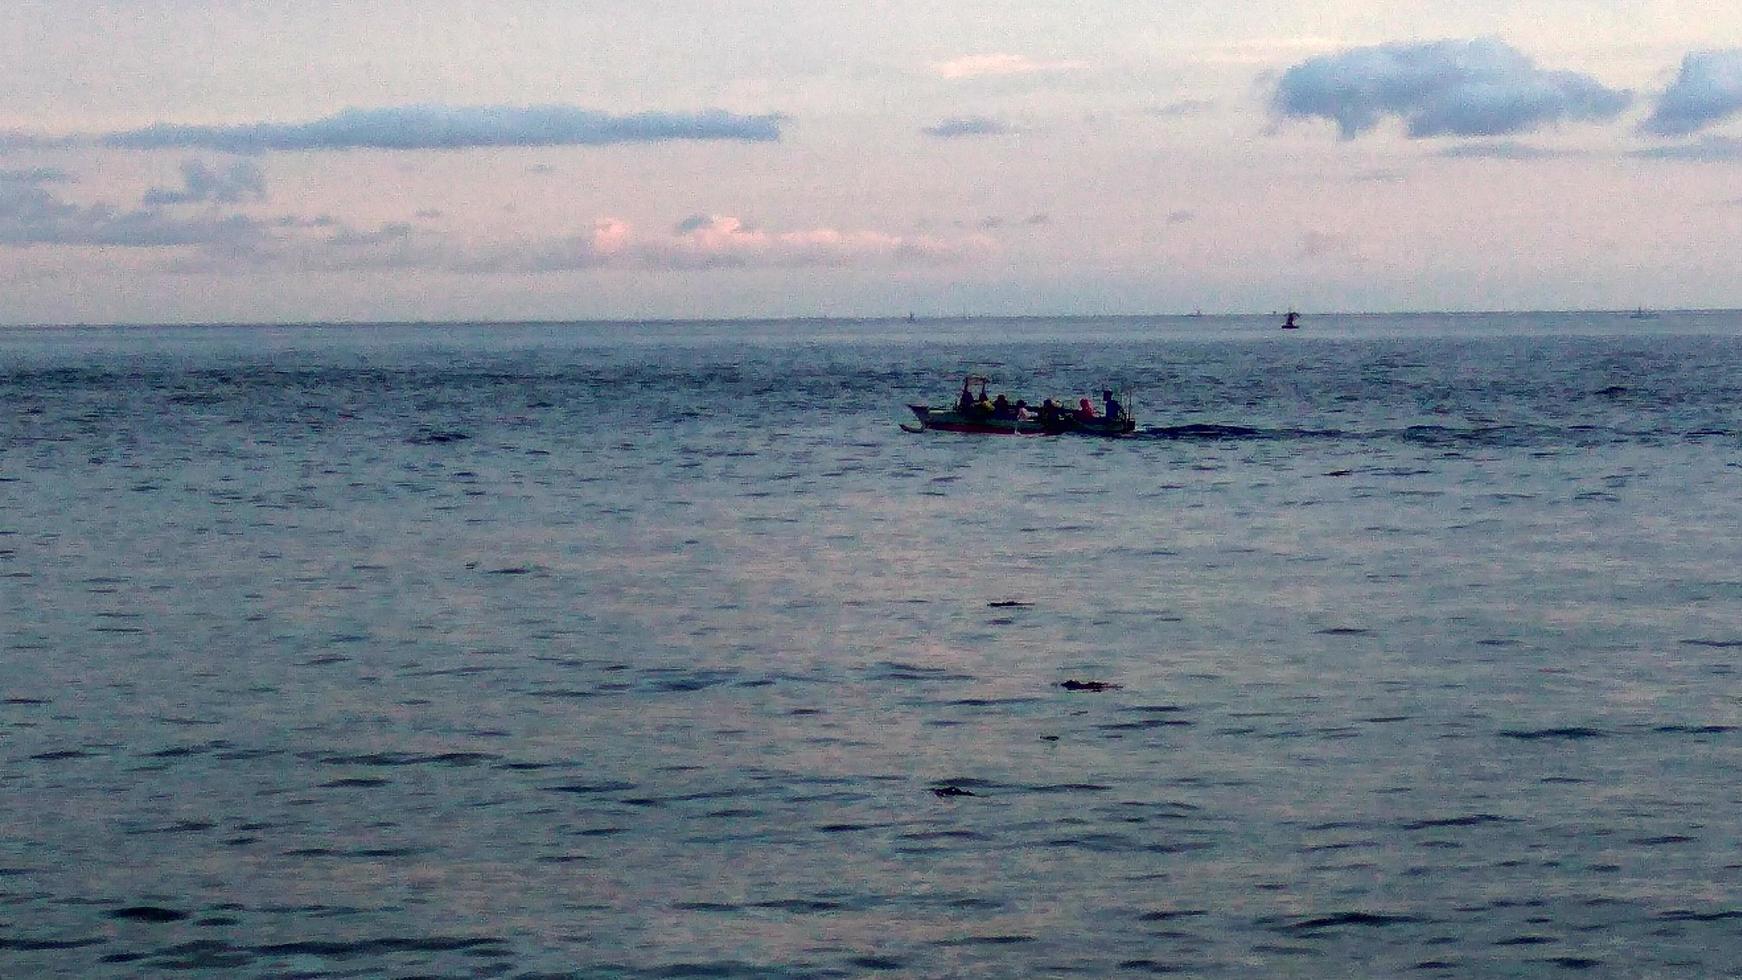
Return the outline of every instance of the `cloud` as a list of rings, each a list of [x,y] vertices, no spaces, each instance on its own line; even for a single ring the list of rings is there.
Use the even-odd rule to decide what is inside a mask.
[[[954,261],[990,250],[991,241],[980,236],[949,240],[928,236],[903,236],[874,231],[845,231],[826,227],[780,232],[762,230],[733,216],[695,216],[679,224],[670,237],[642,242],[632,241],[628,225],[622,225],[622,243],[617,252],[641,265],[662,268],[687,268],[752,265],[765,266],[838,266],[874,261]]]
[[[408,268],[477,275],[556,272],[608,267],[659,270],[759,267],[850,266],[921,262],[932,264],[972,260],[995,251],[996,243],[984,234],[941,236],[820,227],[767,230],[730,215],[698,214],[681,220],[665,232],[640,234],[626,222],[613,217],[598,218],[587,231],[552,238],[478,243],[421,220],[390,221],[375,227],[356,228],[326,215],[255,218],[240,214],[179,218],[168,204],[227,200],[233,190],[255,188],[254,171],[225,175],[191,162],[184,168],[188,189],[146,195],[159,204],[127,210],[105,203],[87,205],[65,200],[47,186],[58,174],[20,171],[21,179],[0,179],[0,246],[121,247],[164,251],[158,268],[179,273],[219,273],[261,270],[314,272]]]
[[[787,231],[763,230],[732,216],[699,215],[684,219],[664,234],[642,235],[620,218],[600,218],[585,232],[542,239],[476,244],[412,223],[392,222],[373,229],[280,224],[272,236],[262,236],[242,246],[174,256],[164,266],[173,272],[204,273],[258,269],[290,269],[301,271],[414,268],[466,275],[546,274],[608,268],[670,271],[757,267],[838,267],[919,262],[961,262],[989,253],[995,245],[980,235],[949,239],[920,235],[894,235],[873,231],[846,231],[825,227]]]
[[[141,128],[80,137],[50,137],[18,132],[0,136],[0,149],[92,143],[107,147],[138,150],[189,149],[246,154],[277,151],[458,149],[484,147],[586,146],[690,140],[778,141],[784,115],[741,115],[715,109],[692,112],[648,112],[620,115],[560,105],[522,107],[423,105],[349,110],[307,123],[260,122],[234,125],[188,125],[161,122]]]
[[[51,183],[70,183],[76,179],[68,172],[59,168],[45,167],[23,169],[0,169],[0,183],[40,184]]]
[[[142,205],[155,206],[205,202],[220,203],[236,203],[245,199],[262,200],[265,196],[264,177],[259,167],[248,160],[236,160],[226,169],[219,171],[196,159],[189,159],[181,164],[183,187],[179,189],[153,188],[147,191],[142,198]]]
[[[1307,60],[1288,69],[1277,82],[1272,101],[1273,112],[1285,118],[1334,120],[1343,139],[1351,139],[1375,128],[1387,115],[1402,119],[1411,138],[1509,135],[1569,121],[1593,121],[1614,118],[1630,104],[1631,93],[1608,88],[1583,73],[1539,69],[1529,57],[1496,38],[1363,47]]]
[[[673,234],[680,235],[686,235],[696,231],[710,227],[717,220],[713,215],[699,214],[687,217],[676,224],[673,229]]]
[[[1642,131],[1661,136],[1686,136],[1742,112],[1742,48],[1690,53],[1684,57],[1676,80],[1661,96],[1653,112],[1640,126]]]
[[[923,134],[940,139],[947,139],[1009,135],[1015,132],[1014,128],[999,120],[983,116],[964,116],[948,118],[922,129]]]
[[[1006,76],[1070,70],[1081,66],[1081,62],[1069,61],[1036,61],[1020,54],[1002,53],[992,53],[964,56],[931,64],[932,71],[942,78],[954,80],[993,76]]]
[[[82,205],[65,201],[38,183],[0,181],[0,246],[105,246],[146,248],[176,246],[244,247],[262,238],[266,231],[261,224],[242,215],[180,219],[153,208],[122,210],[107,204]]]
[[[1510,140],[1461,142],[1442,148],[1436,155],[1443,158],[1458,159],[1533,160],[1538,159],[1561,158],[1578,155],[1571,151],[1541,147]]]
[[[1181,118],[1201,114],[1213,108],[1215,103],[1207,100],[1197,99],[1185,99],[1163,105],[1155,106],[1145,110],[1146,114],[1160,118]]]
[[[1706,136],[1699,140],[1689,143],[1655,147],[1633,151],[1630,155],[1635,158],[1703,162],[1729,162],[1742,161],[1742,139],[1716,136]]]
[[[1342,259],[1360,262],[1361,257],[1355,244],[1348,236],[1317,231],[1308,231],[1299,238],[1299,256],[1309,259]]]

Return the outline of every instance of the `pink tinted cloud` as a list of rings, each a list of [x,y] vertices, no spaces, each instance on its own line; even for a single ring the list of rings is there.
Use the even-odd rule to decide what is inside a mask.
[[[993,241],[982,234],[949,238],[926,235],[899,235],[871,230],[847,230],[825,227],[773,232],[752,226],[732,215],[707,215],[686,219],[667,237],[649,239],[638,250],[644,263],[656,266],[765,265],[785,266],[838,265],[911,260],[960,261],[986,254],[994,248]]]

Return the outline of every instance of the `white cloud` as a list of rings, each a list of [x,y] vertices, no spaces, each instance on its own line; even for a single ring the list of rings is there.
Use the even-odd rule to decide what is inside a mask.
[[[1007,53],[991,53],[964,56],[931,64],[932,71],[942,78],[956,80],[992,76],[1006,76],[1071,70],[1081,66],[1081,62],[1069,61],[1036,61],[1024,55]]]
[[[1686,136],[1742,113],[1742,48],[1690,53],[1684,57],[1676,80],[1662,95],[1652,114],[1640,125],[1643,131],[1662,136]]]
[[[1299,256],[1308,259],[1339,260],[1359,262],[1362,257],[1354,241],[1348,235],[1323,232],[1314,230],[1304,233],[1299,240]]]
[[[1529,57],[1496,38],[1363,47],[1310,59],[1288,69],[1277,82],[1272,100],[1273,111],[1286,118],[1322,118],[1335,122],[1343,139],[1351,139],[1373,129],[1388,115],[1402,119],[1411,138],[1447,136],[1494,136],[1521,133],[1568,121],[1610,120],[1629,105],[1630,93],[1609,88],[1583,73],[1540,69]]]
[[[1160,118],[1181,118],[1203,114],[1213,108],[1215,103],[1209,100],[1197,99],[1184,99],[1146,109],[1146,114]]]
[[[1442,149],[1436,154],[1444,158],[1463,159],[1528,160],[1559,158],[1578,155],[1571,151],[1541,147],[1510,140],[1460,142]]]

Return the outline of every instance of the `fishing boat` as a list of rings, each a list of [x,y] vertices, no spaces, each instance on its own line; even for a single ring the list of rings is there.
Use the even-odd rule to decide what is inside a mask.
[[[914,433],[930,430],[989,435],[1078,435],[1112,437],[1128,435],[1136,430],[1136,423],[1128,408],[1122,408],[1115,417],[1095,416],[1087,419],[1061,406],[1057,414],[1047,419],[1033,413],[1026,417],[1004,416],[964,407],[959,399],[955,406],[942,407],[914,404],[907,406],[917,419],[917,424],[903,423],[901,428]],[[974,383],[980,386],[980,400],[984,401],[988,379],[973,374],[964,379],[963,390],[967,392]]]

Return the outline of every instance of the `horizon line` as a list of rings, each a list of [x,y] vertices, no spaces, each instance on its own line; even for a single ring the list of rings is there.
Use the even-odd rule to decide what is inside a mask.
[[[1054,313],[848,314],[634,317],[431,319],[247,320],[0,322],[0,329],[131,329],[157,327],[218,328],[480,326],[547,326],[616,324],[677,325],[692,324],[853,322],[858,323],[999,320],[1226,319],[1284,316],[1289,310],[1258,311],[1103,313]],[[1312,312],[1293,310],[1303,319],[1331,317],[1517,316],[1555,314],[1568,315],[1704,315],[1742,312],[1741,307],[1640,308],[1603,308],[1443,310],[1331,310]]]

